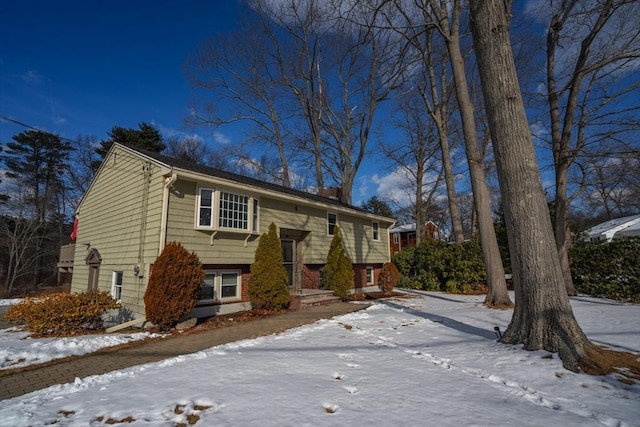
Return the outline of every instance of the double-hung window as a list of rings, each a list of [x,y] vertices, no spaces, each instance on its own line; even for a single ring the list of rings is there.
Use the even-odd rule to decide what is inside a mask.
[[[373,284],[374,282],[374,272],[373,267],[369,266],[367,266],[366,269],[366,283],[369,284]]]
[[[212,227],[213,223],[213,214],[214,190],[207,188],[200,188],[198,198],[197,221],[197,227]]]
[[[393,243],[395,244],[399,244],[400,240],[400,233],[393,233]]]
[[[212,301],[216,299],[215,287],[216,279],[216,272],[206,272],[205,278],[201,284],[201,288],[199,300],[204,301]]]
[[[204,280],[201,284],[201,289],[199,301],[200,303],[223,302],[236,300],[240,298],[241,293],[240,289],[241,283],[241,272],[236,270],[207,270],[205,276]]]
[[[112,278],[111,295],[116,301],[120,302],[122,298],[123,278],[123,271],[112,271]]]
[[[238,273],[234,272],[222,272],[221,275],[221,297],[223,300],[227,298],[238,298]]]
[[[328,212],[330,213],[327,213],[327,232],[328,236],[333,236],[335,227],[337,224],[337,214]]]
[[[374,241],[379,241],[379,223],[377,222],[372,222],[372,237]]]

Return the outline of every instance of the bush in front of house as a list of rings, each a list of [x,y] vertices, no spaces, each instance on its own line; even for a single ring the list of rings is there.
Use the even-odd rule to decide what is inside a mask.
[[[199,297],[201,284],[204,280],[205,274],[200,261],[195,253],[190,253],[179,243],[173,242],[166,245],[162,252],[155,261],[144,297],[146,319],[163,330],[168,330],[175,326],[181,317],[189,313],[194,307]]]
[[[5,316],[8,321],[16,323],[25,323],[29,331],[38,336],[65,336],[78,335],[90,330],[94,331],[103,329],[103,320],[102,316],[107,310],[119,308],[118,304],[112,297],[110,293],[96,290],[92,290],[81,293],[54,293],[36,297],[28,297],[19,303],[9,307]]]
[[[392,292],[395,287],[398,283],[400,279],[400,273],[397,267],[391,262],[389,262],[384,264],[379,275],[378,283],[380,287],[383,292]]]
[[[579,242],[570,250],[571,271],[574,284],[578,292],[597,297],[604,297],[621,301],[640,303],[640,237],[618,238],[610,242]]]
[[[431,291],[440,291],[454,293],[468,293],[476,286],[486,281],[486,275],[481,248],[477,239],[473,239],[460,243],[448,243],[438,240],[430,240],[421,242],[417,247],[404,249],[393,256],[392,261],[398,268],[402,277],[397,286],[401,287]]]
[[[252,308],[271,310],[285,309],[288,306],[290,298],[288,287],[288,275],[283,263],[283,258],[280,240],[277,233],[277,228],[275,224],[271,223],[267,233],[262,234],[259,239],[255,254],[254,261],[250,268],[250,275],[248,283],[248,290]]]
[[[343,301],[348,301],[350,293],[354,286],[355,271],[354,273],[351,259],[346,255],[338,226],[334,226],[334,234],[327,257],[327,261],[324,267],[322,267],[322,284],[324,289],[330,289]]]

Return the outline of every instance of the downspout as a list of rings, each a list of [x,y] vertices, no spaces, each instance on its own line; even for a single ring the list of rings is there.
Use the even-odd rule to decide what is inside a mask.
[[[163,190],[162,210],[161,219],[160,237],[159,244],[158,254],[160,254],[164,248],[166,241],[168,214],[169,188],[176,182],[178,175],[174,172],[172,172],[170,177],[165,178],[165,182]]]

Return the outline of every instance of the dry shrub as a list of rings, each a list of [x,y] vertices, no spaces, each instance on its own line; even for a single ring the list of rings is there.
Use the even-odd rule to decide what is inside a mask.
[[[19,323],[26,323],[29,331],[39,336],[55,336],[76,335],[84,333],[88,330],[103,330],[102,316],[106,310],[119,308],[119,304],[106,292],[95,290],[85,292],[73,294],[65,293],[54,293],[41,296],[36,298],[28,297],[21,302],[9,307],[5,317],[8,321]]]
[[[195,253],[190,253],[179,243],[173,242],[166,245],[162,252],[155,261],[144,298],[146,319],[163,330],[168,330],[174,326],[182,316],[188,314],[194,307],[199,297],[201,284],[204,280],[205,274],[200,261]]]
[[[392,292],[395,287],[398,283],[400,279],[400,273],[397,267],[393,263],[389,262],[384,264],[382,268],[380,273],[378,282],[380,287],[383,292]]]

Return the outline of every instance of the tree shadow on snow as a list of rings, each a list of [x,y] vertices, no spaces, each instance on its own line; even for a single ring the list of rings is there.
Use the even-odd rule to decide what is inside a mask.
[[[496,336],[494,330],[488,330],[469,325],[447,317],[439,315],[416,310],[390,301],[381,301],[380,303],[388,306],[392,308],[397,309],[415,316],[420,317],[453,329],[463,333],[475,335],[484,338],[495,340]]]

